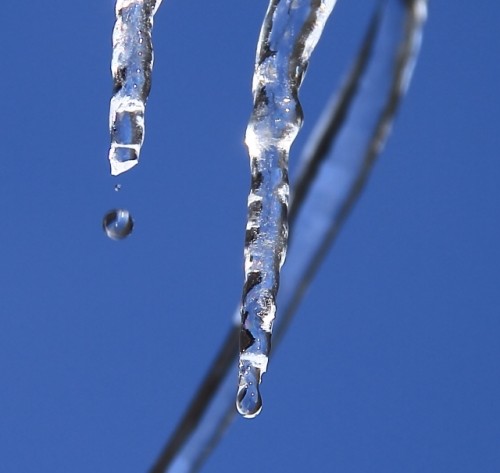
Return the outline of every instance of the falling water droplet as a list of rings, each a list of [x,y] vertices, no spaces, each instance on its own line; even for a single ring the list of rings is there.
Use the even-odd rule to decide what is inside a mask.
[[[118,192],[122,189],[122,185],[120,184],[116,184],[114,187],[114,191],[117,192]]]
[[[122,240],[132,233],[134,222],[131,215],[127,209],[114,209],[108,212],[107,212],[103,219],[103,228],[106,234],[110,239],[117,240]]]

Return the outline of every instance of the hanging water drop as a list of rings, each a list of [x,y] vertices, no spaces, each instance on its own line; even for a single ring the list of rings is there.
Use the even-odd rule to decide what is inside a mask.
[[[110,239],[117,240],[122,240],[132,233],[134,222],[132,217],[129,211],[125,209],[113,209],[104,216],[102,225],[106,234]]]
[[[252,418],[258,415],[262,408],[262,400],[259,389],[261,375],[260,370],[247,363],[243,370],[245,373],[245,383],[239,386],[237,396],[236,406],[241,415],[247,418]]]

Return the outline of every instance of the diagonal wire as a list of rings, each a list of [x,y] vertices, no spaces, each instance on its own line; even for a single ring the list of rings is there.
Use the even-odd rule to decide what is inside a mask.
[[[377,157],[382,150],[391,128],[398,106],[408,87],[420,47],[422,27],[427,13],[427,0],[389,0],[382,3],[380,13],[376,12],[353,72],[338,97],[334,94],[319,120],[302,154],[299,175],[295,187],[299,192],[292,201],[291,219],[292,225],[290,251],[284,283],[281,322],[276,331],[276,339],[281,339],[303,295],[365,185]],[[377,15],[380,19],[377,33],[374,37],[370,52],[367,48]],[[342,100],[352,94],[352,101]],[[295,199],[299,199],[299,205],[294,205]],[[367,62],[363,63],[364,54]]]
[[[389,133],[395,112],[409,84],[420,45],[422,27],[426,17],[427,0],[389,0],[380,4],[372,19],[356,61],[343,87],[330,101],[305,147],[291,205],[291,240],[287,264],[284,269],[279,302],[282,312],[275,328],[276,343],[280,341],[294,314],[304,292],[360,193]],[[229,331],[223,344],[184,415],[151,469],[151,473],[175,472],[184,473],[197,471],[218,442],[235,415],[234,394],[239,327],[235,324]],[[368,127],[365,121],[370,118]]]

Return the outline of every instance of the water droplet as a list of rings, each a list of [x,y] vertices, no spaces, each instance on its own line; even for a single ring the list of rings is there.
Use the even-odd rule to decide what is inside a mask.
[[[119,192],[121,190],[122,186],[121,184],[116,184],[114,187],[115,192]]]
[[[104,216],[102,225],[105,232],[108,237],[114,240],[120,240],[125,238],[132,233],[134,222],[128,210],[122,209],[113,209]]]
[[[246,371],[244,379],[240,379],[240,381],[237,395],[236,406],[239,413],[246,418],[254,418],[262,411],[262,400],[259,389],[259,384],[260,374],[259,370],[254,367],[249,367]]]

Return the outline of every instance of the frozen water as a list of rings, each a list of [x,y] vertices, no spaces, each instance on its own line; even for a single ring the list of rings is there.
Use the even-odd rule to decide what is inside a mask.
[[[326,251],[334,239],[357,198],[380,146],[374,144],[384,140],[399,103],[406,90],[418,52],[422,27],[425,17],[427,0],[388,0],[379,4],[361,50],[345,83],[328,104],[305,149],[298,178],[295,183],[290,212],[291,240],[285,270],[281,278],[279,299],[280,315],[274,326],[273,345],[277,345]],[[234,326],[188,408],[150,473],[180,473],[197,471],[221,437],[233,417],[234,402],[235,335],[240,328]],[[250,379],[247,388],[241,391],[243,409],[251,410],[247,403],[258,394]],[[354,135],[352,129],[357,129],[364,146],[352,148],[355,152],[351,153],[347,144]],[[332,163],[345,163],[349,156],[353,163],[338,174],[329,172]],[[250,196],[248,204],[254,204],[262,199]],[[340,170],[342,166],[332,165]]]
[[[335,4],[335,0],[271,0],[262,27],[258,43],[253,81],[254,108],[247,127],[245,141],[249,151],[251,174],[251,188],[248,200],[248,215],[245,244],[245,281],[242,299],[239,373],[237,409],[243,416],[251,418],[258,414],[262,406],[259,388],[262,376],[265,372],[271,347],[271,333],[276,310],[276,300],[279,284],[280,270],[285,258],[288,234],[287,216],[289,195],[288,176],[288,159],[290,148],[300,129],[303,116],[298,94],[310,57],[320,37],[326,22]]]
[[[117,0],[116,7],[116,21],[113,33],[113,54],[111,66],[114,87],[110,107],[109,123],[111,138],[111,146],[109,152],[109,158],[112,175],[118,175],[134,167],[138,162],[141,148],[144,138],[144,114],[146,102],[150,91],[153,60],[153,52],[151,35],[154,15],[162,0]]]

